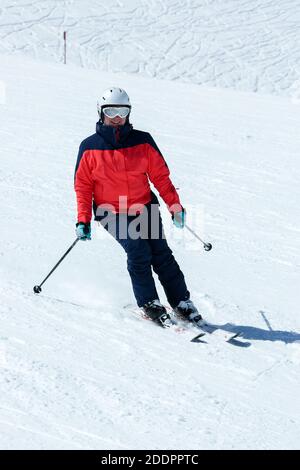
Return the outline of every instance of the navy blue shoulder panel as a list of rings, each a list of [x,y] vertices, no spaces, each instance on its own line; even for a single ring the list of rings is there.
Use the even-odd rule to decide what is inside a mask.
[[[118,145],[118,149],[121,148],[126,148],[137,145],[149,143],[153,147],[160,153],[160,152],[153,138],[148,132],[132,129],[127,138],[124,142]],[[86,150],[109,150],[115,148],[108,142],[100,135],[100,134],[96,133],[83,140],[80,146],[83,153]]]
[[[111,150],[116,149],[98,133],[95,133],[82,141],[80,145],[77,160],[75,171],[75,175],[80,163],[82,157],[85,151],[90,150]],[[132,129],[125,141],[121,144],[117,146],[118,150],[122,148],[129,148],[137,145],[148,144],[150,145],[161,155],[160,151],[151,135],[147,132],[142,131],[134,129]]]
[[[87,150],[94,150],[96,149],[103,150],[107,148],[106,144],[102,136],[97,133],[94,134],[88,137],[81,142],[80,147],[82,151],[83,152]]]
[[[128,147],[141,144],[146,144],[148,143],[150,145],[157,151],[161,154],[161,153],[150,133],[138,130],[133,129],[126,142],[125,143],[124,147]]]

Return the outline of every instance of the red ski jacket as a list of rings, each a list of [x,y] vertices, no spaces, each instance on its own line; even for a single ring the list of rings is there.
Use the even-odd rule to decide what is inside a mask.
[[[75,187],[78,211],[78,222],[90,223],[92,215],[92,205],[95,209],[99,206],[106,207],[116,213],[121,212],[136,213],[142,211],[137,209],[137,205],[142,207],[151,201],[151,191],[149,181],[151,181],[168,207],[172,214],[182,210],[178,194],[169,177],[170,173],[167,164],[150,134],[134,129],[129,123],[117,128],[106,126],[99,122],[96,129],[96,133],[83,141],[80,146],[75,172]]]

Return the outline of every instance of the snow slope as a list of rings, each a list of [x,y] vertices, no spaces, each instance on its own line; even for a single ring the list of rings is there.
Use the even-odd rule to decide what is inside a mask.
[[[63,30],[68,32],[68,62],[105,71],[119,71],[137,73],[157,78],[177,80],[220,87],[231,87],[240,90],[299,96],[300,90],[299,68],[300,46],[300,5],[299,0],[154,0],[70,0],[1,0],[0,13],[0,53],[25,55],[49,61],[63,62]]]
[[[0,364],[1,368],[0,447],[6,449],[90,449],[184,449],[299,448],[300,424],[300,356],[299,281],[300,260],[299,189],[299,104],[286,98],[210,88],[120,74],[116,75],[70,66],[37,63],[29,59],[0,56],[1,79],[6,87],[6,101],[0,108],[0,202],[1,224],[0,249]],[[32,294],[32,286],[41,281],[74,239],[75,199],[73,192],[73,174],[78,146],[81,140],[94,131],[96,116],[95,104],[99,91],[111,84],[121,85],[129,92],[133,104],[132,121],[137,128],[150,130],[164,154],[189,215],[188,223],[214,246],[208,254],[187,234],[172,227],[168,213],[163,208],[163,216],[170,244],[184,272],[194,300],[209,320],[229,329],[241,329],[246,347],[240,348],[217,341],[206,345],[189,343],[184,336],[177,336],[131,316],[122,306],[133,301],[124,255],[117,244],[93,225],[93,241],[78,244],[45,285],[39,297]]]

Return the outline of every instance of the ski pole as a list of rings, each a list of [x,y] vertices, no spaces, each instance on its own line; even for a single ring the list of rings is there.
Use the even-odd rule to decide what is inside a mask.
[[[185,225],[185,228],[195,236],[204,246],[205,251],[210,251],[212,249],[212,245],[211,243],[207,243],[202,240],[188,225]]]
[[[38,294],[42,291],[41,287],[50,276],[55,270],[63,260],[73,248],[79,240],[79,238],[76,238],[76,239],[73,243],[68,249],[49,273],[42,282],[38,285],[34,286],[33,290],[34,292],[34,293]]]

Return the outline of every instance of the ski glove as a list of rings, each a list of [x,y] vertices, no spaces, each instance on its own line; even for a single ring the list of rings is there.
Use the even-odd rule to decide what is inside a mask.
[[[173,223],[177,228],[184,228],[186,219],[186,212],[184,208],[181,210],[183,211],[177,212],[172,215]]]
[[[91,240],[91,228],[90,223],[88,223],[78,222],[76,225],[76,234],[78,239],[86,241],[87,240]]]

